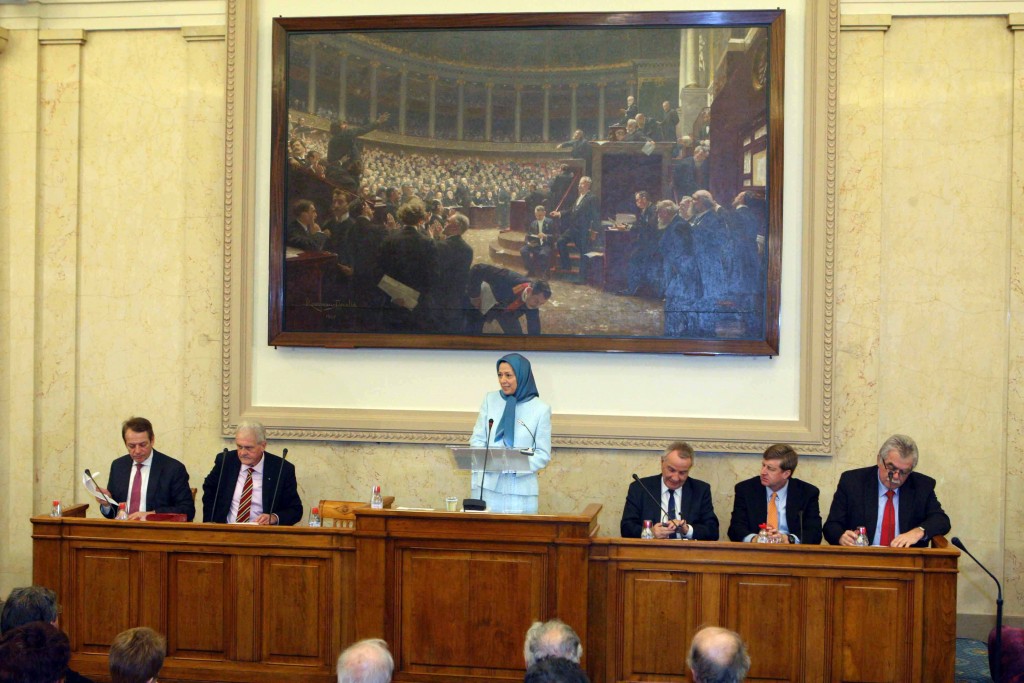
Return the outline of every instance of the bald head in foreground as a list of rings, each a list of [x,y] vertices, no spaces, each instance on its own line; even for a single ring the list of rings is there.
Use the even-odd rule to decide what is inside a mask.
[[[573,629],[565,623],[558,619],[553,619],[546,622],[535,621],[527,632],[524,644],[524,657],[527,669],[543,658],[552,657],[563,658],[578,664],[582,656],[582,645],[579,637]]]
[[[738,683],[744,680],[750,668],[750,659],[744,643],[737,633],[721,627],[706,627],[697,632],[693,638],[687,662],[695,683]]]
[[[366,639],[353,644],[340,654],[337,664],[337,676],[338,683],[390,683],[394,668],[394,661],[385,641],[378,639]]]

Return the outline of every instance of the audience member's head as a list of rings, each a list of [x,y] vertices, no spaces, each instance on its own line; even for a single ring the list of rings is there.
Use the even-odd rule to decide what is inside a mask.
[[[31,622],[40,621],[56,625],[60,611],[56,593],[51,589],[39,586],[13,588],[0,614],[0,634],[5,633],[9,630]]]
[[[577,663],[561,657],[547,657],[536,662],[527,669],[524,679],[524,683],[590,683],[586,674]]]
[[[693,638],[687,662],[695,683],[738,683],[744,680],[750,667],[750,659],[744,643],[737,633],[721,627],[706,627],[697,632]]]
[[[385,641],[378,639],[367,639],[358,642],[345,649],[338,658],[337,667],[338,683],[390,683],[394,667],[394,662]]]
[[[166,639],[161,635],[148,627],[139,627],[126,630],[116,636],[111,646],[109,654],[109,667],[112,683],[153,683],[162,667],[166,653]]]
[[[565,623],[558,619],[553,619],[546,622],[535,621],[527,631],[524,644],[524,657],[527,668],[544,658],[551,657],[558,657],[579,663],[582,655],[582,645],[579,637],[573,629]]]
[[[64,680],[70,658],[70,645],[68,637],[53,625],[49,623],[37,621],[8,630],[0,638],[0,683],[58,683]]]

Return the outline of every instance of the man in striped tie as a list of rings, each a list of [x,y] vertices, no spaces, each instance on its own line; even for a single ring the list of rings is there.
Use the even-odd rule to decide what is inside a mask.
[[[266,452],[265,426],[256,421],[244,421],[238,425],[235,437],[236,450],[216,456],[214,466],[203,483],[203,522],[269,525],[294,525],[302,519],[303,507],[298,493],[294,466],[280,457]]]
[[[822,537],[822,522],[819,509],[819,488],[791,476],[798,465],[798,453],[788,444],[774,444],[764,451],[760,475],[736,484],[734,503],[728,534],[730,540],[740,542],[754,541],[761,524],[767,524],[769,534],[775,542],[819,545]]]

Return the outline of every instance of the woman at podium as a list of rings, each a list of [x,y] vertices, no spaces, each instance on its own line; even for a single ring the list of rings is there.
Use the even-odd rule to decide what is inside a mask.
[[[490,448],[530,449],[530,471],[494,472],[483,473],[477,469],[472,472],[472,489],[477,491],[483,476],[482,495],[489,512],[536,513],[538,508],[538,482],[536,473],[550,462],[551,408],[540,399],[529,361],[520,354],[513,353],[500,358],[497,363],[497,374],[500,390],[485,395],[470,443],[473,448],[484,448],[488,441]]]

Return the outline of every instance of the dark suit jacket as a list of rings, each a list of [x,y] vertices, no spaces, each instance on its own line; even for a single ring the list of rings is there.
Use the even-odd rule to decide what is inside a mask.
[[[830,544],[836,545],[844,532],[862,525],[867,528],[869,537],[874,533],[878,519],[878,486],[877,465],[844,472],[841,476],[823,531],[826,539]],[[933,536],[947,534],[951,527],[950,519],[943,510],[935,494],[935,479],[913,471],[899,490],[899,529],[901,533],[917,527],[924,527],[925,535],[917,547],[926,547]]]
[[[477,312],[472,326],[478,333],[484,322],[492,319],[497,320],[505,334],[523,334],[519,319],[525,316],[527,324],[527,335],[537,335],[541,333],[541,323],[539,310],[520,305],[510,310],[517,298],[514,288],[519,285],[531,283],[530,279],[510,270],[486,264],[475,264],[470,270],[467,292],[468,297],[472,299],[480,296],[482,283],[487,281],[496,301],[494,306],[483,318],[475,308],[471,310]]]
[[[678,507],[681,517],[693,526],[693,540],[719,540],[719,523],[713,508],[710,485],[702,481],[689,477],[680,488],[680,500]],[[623,537],[639,539],[644,520],[650,520],[656,524],[660,522],[663,514],[658,505],[646,494],[635,480],[629,487],[620,525],[620,532]],[[640,479],[649,492],[656,498],[661,498],[661,474]]]
[[[294,525],[302,519],[303,507],[298,493],[294,466],[278,456],[264,452],[265,461],[262,487],[264,498],[262,504],[264,512],[277,514],[281,525]],[[221,477],[222,454],[217,454],[214,467],[205,479],[203,486],[203,522],[226,523],[241,465],[236,450],[228,452]],[[280,484],[273,510],[269,509],[280,477]],[[219,494],[216,492],[220,481]]]
[[[192,521],[195,515],[195,507],[189,484],[189,476],[185,467],[182,463],[166,455],[154,450],[146,493],[147,511],[162,513],[185,513],[188,521]],[[112,462],[106,487],[116,501],[127,503],[130,495],[129,486],[131,471],[134,466],[132,458],[126,454],[116,459]],[[101,505],[100,512],[112,520],[118,511],[113,507],[109,507],[106,513]]]
[[[597,200],[593,192],[588,192],[578,204],[571,204],[561,212],[562,227],[561,232],[563,236],[568,233],[586,240],[589,230],[600,225],[600,215]]]
[[[822,538],[822,524],[819,508],[819,488],[797,479],[790,478],[787,491],[786,520],[789,533],[796,535],[803,544],[819,545]],[[735,490],[735,499],[728,534],[730,540],[740,542],[748,535],[758,533],[759,527],[767,519],[767,500],[765,487],[761,484],[759,476],[737,483]]]
[[[305,251],[318,251],[322,250],[327,239],[328,235],[322,232],[316,233],[310,233],[308,229],[301,223],[297,220],[293,220],[289,224],[287,231],[286,242],[287,246],[296,248]]]

